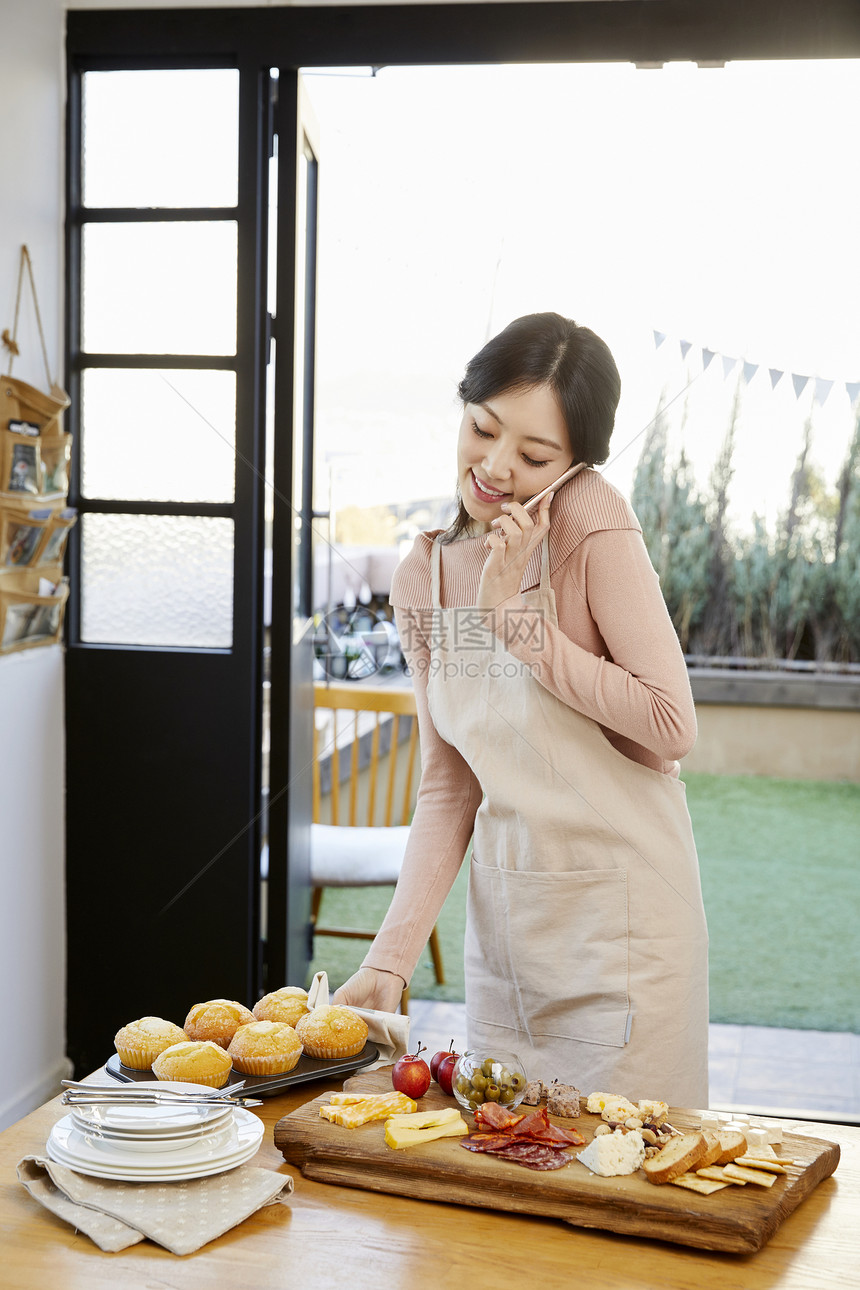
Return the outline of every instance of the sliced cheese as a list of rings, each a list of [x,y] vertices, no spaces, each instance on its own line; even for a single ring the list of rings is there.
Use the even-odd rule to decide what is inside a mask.
[[[376,1120],[387,1119],[391,1114],[415,1112],[417,1106],[415,1102],[402,1093],[394,1092],[390,1094],[368,1095],[359,1102],[346,1105],[320,1106],[320,1117],[343,1127],[354,1128]]]
[[[413,1127],[407,1123],[409,1117],[386,1120],[384,1139],[389,1148],[403,1149],[446,1137],[462,1136],[469,1132],[468,1126],[459,1114],[455,1112],[456,1118],[440,1124],[423,1127]]]
[[[403,1114],[396,1114],[387,1118],[386,1125],[407,1125],[413,1129],[423,1129],[456,1122],[465,1123],[456,1107]]]

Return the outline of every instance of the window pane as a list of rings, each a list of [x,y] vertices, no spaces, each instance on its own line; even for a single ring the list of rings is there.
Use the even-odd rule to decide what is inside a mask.
[[[233,206],[237,203],[239,73],[234,69],[88,72],[83,79],[83,204],[93,207],[184,207]]]
[[[88,498],[191,502],[231,502],[234,497],[235,449],[235,373],[218,371],[85,369],[82,385],[82,493]]]
[[[87,514],[82,519],[82,639],[86,641],[159,646],[230,648],[232,637],[233,522],[225,518]]]
[[[87,224],[83,230],[83,350],[92,353],[151,353],[234,354],[236,349],[237,277],[237,226],[234,221],[137,224]]]

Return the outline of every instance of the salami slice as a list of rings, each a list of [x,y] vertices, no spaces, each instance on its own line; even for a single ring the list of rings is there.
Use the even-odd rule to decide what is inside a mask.
[[[564,1167],[570,1163],[571,1157],[563,1150],[558,1150],[536,1143],[511,1143],[504,1147],[493,1150],[489,1154],[496,1155],[522,1166],[536,1170],[554,1170]]]

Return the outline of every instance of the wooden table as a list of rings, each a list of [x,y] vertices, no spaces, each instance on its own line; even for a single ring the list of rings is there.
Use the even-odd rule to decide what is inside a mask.
[[[458,1290],[479,1286],[498,1290],[577,1286],[577,1290],[624,1290],[628,1287],[694,1290],[839,1290],[860,1285],[860,1128],[790,1121],[790,1130],[838,1142],[843,1150],[839,1168],[785,1222],[767,1246],[752,1256],[710,1254],[683,1247],[574,1228],[562,1222],[414,1200],[313,1183],[286,1165],[273,1144],[272,1128],[278,1119],[333,1085],[305,1084],[280,1097],[268,1099],[259,1112],[268,1129],[255,1164],[294,1176],[295,1188],[288,1206],[270,1206],[197,1253],[180,1258],[146,1241],[118,1254],[106,1254],[36,1203],[16,1180],[15,1167],[21,1156],[42,1153],[51,1126],[65,1112],[56,1098],[0,1135],[0,1284],[6,1290],[164,1290],[214,1290],[283,1290],[287,1286],[310,1290],[336,1286],[351,1290]]]

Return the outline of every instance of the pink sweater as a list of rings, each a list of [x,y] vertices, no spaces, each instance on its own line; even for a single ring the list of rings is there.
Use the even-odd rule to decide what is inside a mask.
[[[696,717],[685,663],[635,516],[625,499],[597,471],[585,470],[561,490],[553,505],[550,535],[550,581],[556,597],[558,628],[546,623],[539,635],[529,631],[529,617],[539,611],[523,609],[507,619],[499,614],[498,633],[509,652],[526,664],[535,662],[535,639],[540,640],[540,681],[564,703],[598,723],[611,743],[625,755],[657,771],[678,775],[677,759],[689,752],[696,738]],[[430,656],[431,552],[434,533],[422,534],[393,577],[391,599],[417,698],[422,766],[421,784],[401,876],[386,918],[365,959],[366,965],[399,974],[407,983],[465,856],[482,793],[479,783],[460,754],[437,734],[427,707],[426,685]],[[482,535],[442,546],[441,603],[446,608],[474,606],[486,551]],[[540,585],[540,550],[531,556],[521,590]]]

